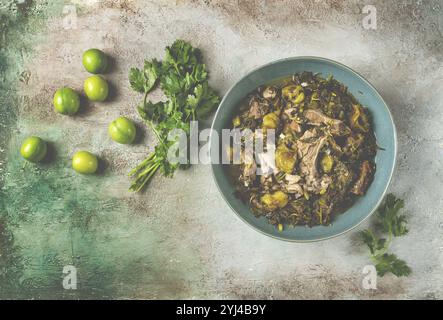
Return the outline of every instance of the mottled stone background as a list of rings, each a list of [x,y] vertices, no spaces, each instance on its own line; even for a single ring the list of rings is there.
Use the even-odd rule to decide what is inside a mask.
[[[325,0],[299,1],[241,0],[219,1],[113,1],[88,0],[82,1],[0,0],[0,298],[9,298],[369,298],[443,298],[443,169],[443,108],[443,6],[441,1],[357,1]],[[370,262],[366,248],[357,241],[356,231],[325,242],[306,244],[287,243],[263,236],[241,222],[222,200],[212,179],[209,167],[200,165],[177,173],[173,179],[156,176],[144,194],[128,193],[129,182],[126,173],[154,148],[155,139],[140,121],[134,107],[141,97],[130,90],[127,78],[129,67],[143,64],[144,57],[163,57],[164,47],[180,37],[202,49],[211,77],[211,83],[221,94],[250,69],[279,58],[303,55],[323,56],[342,62],[364,75],[375,85],[391,107],[398,128],[399,152],[397,168],[390,191],[406,200],[406,213],[410,222],[410,234],[394,241],[392,250],[407,261],[414,273],[406,279],[389,275],[378,279],[377,290],[365,290],[362,286],[362,268]],[[113,67],[106,76],[114,88],[110,102],[89,104],[74,118],[53,113],[51,102],[55,89],[66,84],[80,90],[87,75],[81,64],[82,51],[91,47],[101,48],[113,58]],[[120,114],[135,119],[144,135],[136,146],[116,145],[107,136],[107,124]],[[41,165],[25,164],[18,154],[21,141],[32,133],[50,141],[54,154],[52,161]],[[107,166],[101,175],[81,177],[70,169],[70,158],[77,149],[86,149],[98,154]],[[62,267],[70,263],[78,268],[78,290],[72,291],[62,289]],[[364,29],[362,8],[368,4],[376,5],[377,30]],[[358,229],[369,226],[371,220]]]

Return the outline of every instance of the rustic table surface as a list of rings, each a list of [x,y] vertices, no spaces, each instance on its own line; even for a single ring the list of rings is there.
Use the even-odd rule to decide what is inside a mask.
[[[221,1],[170,1],[90,0],[54,1],[4,0],[0,7],[0,298],[226,298],[443,298],[443,168],[443,89],[443,7],[441,1],[372,1],[373,7],[365,7],[365,1],[318,0],[306,1],[237,0]],[[172,179],[157,175],[144,193],[130,193],[127,173],[153,149],[156,140],[139,118],[134,108],[141,97],[130,89],[127,76],[130,67],[142,65],[145,58],[163,58],[164,48],[179,37],[202,49],[210,75],[210,83],[221,95],[248,70],[279,58],[304,55],[322,56],[344,63],[363,75],[377,87],[393,112],[398,132],[399,153],[397,167],[389,190],[405,200],[410,233],[394,241],[392,250],[412,267],[413,273],[404,279],[389,275],[377,279],[377,289],[365,289],[363,268],[370,263],[367,248],[359,242],[357,232],[374,223],[372,219],[350,233],[328,241],[306,244],[287,243],[264,236],[241,222],[222,199],[213,181],[209,166],[197,165],[186,171],[177,172]],[[78,116],[68,117],[53,113],[52,96],[56,88],[67,85],[81,91],[83,82],[88,75],[81,63],[82,51],[92,47],[102,48],[112,59],[112,67],[105,76],[111,82],[112,94],[108,102],[89,104]],[[135,120],[144,135],[135,146],[117,145],[107,135],[107,124],[121,114]],[[22,140],[30,134],[40,136],[50,142],[53,160],[41,165],[25,165],[18,152]],[[102,173],[95,176],[80,176],[70,168],[70,157],[78,149],[86,149],[97,154],[106,164]],[[78,284],[75,290],[63,288],[63,269],[70,264],[76,268]],[[162,98],[157,91],[153,97]]]

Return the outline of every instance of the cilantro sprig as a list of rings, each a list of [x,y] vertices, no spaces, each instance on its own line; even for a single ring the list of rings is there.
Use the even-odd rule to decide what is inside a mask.
[[[189,140],[190,121],[201,120],[211,113],[220,102],[220,98],[208,83],[208,74],[199,49],[193,47],[188,43],[182,40],[176,40],[171,46],[167,47],[164,59],[160,62],[154,59],[145,61],[143,69],[131,68],[129,74],[129,80],[132,90],[144,94],[143,100],[137,107],[138,113],[155,134],[158,140],[155,150],[141,163],[128,174],[135,178],[129,190],[140,191],[148,182],[158,169],[166,176],[171,176],[180,165],[176,163],[170,163],[167,159],[168,151],[177,141],[171,141],[167,139],[169,133],[174,129],[182,129],[187,135]],[[154,103],[148,99],[148,93],[155,88],[158,83],[168,100]]]
[[[375,266],[379,276],[383,276],[387,273],[392,273],[398,277],[407,276],[412,272],[410,268],[404,260],[400,259],[394,254],[388,252],[389,246],[393,238],[396,237],[402,236],[408,233],[406,217],[398,212],[404,207],[404,201],[395,197],[393,194],[388,194],[384,202],[377,210],[376,232],[369,229],[367,229],[361,232],[361,237],[363,241],[368,247],[370,251],[371,259]],[[379,234],[387,234],[387,238],[377,235]]]

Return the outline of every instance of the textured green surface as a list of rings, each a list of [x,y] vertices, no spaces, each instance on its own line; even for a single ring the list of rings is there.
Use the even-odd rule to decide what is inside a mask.
[[[65,125],[61,117],[55,125],[52,120],[36,119],[34,110],[51,108],[47,101],[30,100],[17,89],[23,67],[33,56],[33,46],[46,41],[44,35],[48,33],[44,26],[47,19],[62,14],[60,5],[40,3],[19,7],[12,2],[1,9],[1,89],[0,103],[1,123],[0,168],[1,172],[0,211],[0,298],[122,298],[142,296],[151,298],[180,296],[179,288],[186,277],[181,277],[182,268],[164,267],[172,251],[159,244],[156,227],[146,228],[146,217],[131,215],[131,209],[126,202],[108,195],[107,188],[117,182],[107,170],[96,176],[83,176],[75,173],[70,167],[71,145],[65,141],[71,125]],[[19,149],[22,139],[31,134],[38,135],[50,143],[52,154],[45,163],[37,165],[25,162],[20,156]],[[63,267],[67,265],[74,265],[78,270],[78,289],[73,292],[62,288]],[[183,249],[184,261],[188,259],[191,267],[195,262],[192,254]]]

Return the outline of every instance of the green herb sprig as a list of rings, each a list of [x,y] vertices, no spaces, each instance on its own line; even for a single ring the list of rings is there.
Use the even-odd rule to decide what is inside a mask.
[[[399,277],[404,276],[408,276],[412,271],[405,261],[400,259],[394,254],[387,252],[393,237],[397,237],[402,236],[408,233],[406,217],[398,213],[404,206],[404,201],[396,198],[393,194],[388,194],[384,202],[377,210],[377,218],[376,229],[379,234],[387,234],[387,238],[378,237],[376,232],[368,229],[361,232],[361,237],[363,241],[369,248],[371,256],[371,259],[375,265],[378,275],[383,276],[389,272]]]
[[[131,68],[129,74],[129,81],[133,90],[144,94],[143,100],[137,107],[138,113],[155,134],[158,140],[155,150],[141,163],[128,174],[135,178],[129,190],[139,191],[145,186],[158,169],[166,176],[171,176],[181,164],[175,163],[170,163],[167,159],[168,150],[178,141],[171,141],[167,139],[169,132],[174,129],[182,129],[187,135],[189,140],[190,121],[201,120],[211,113],[220,102],[220,98],[208,83],[208,74],[199,49],[194,48],[188,43],[182,40],[176,40],[172,46],[166,48],[165,59],[161,62],[154,59],[145,61],[143,69]],[[148,100],[148,93],[155,88],[158,82],[168,101],[154,103]]]

